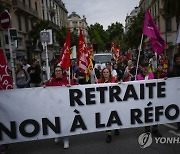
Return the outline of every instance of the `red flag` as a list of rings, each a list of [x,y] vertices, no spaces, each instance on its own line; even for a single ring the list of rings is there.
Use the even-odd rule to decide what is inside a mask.
[[[115,48],[115,45],[113,41],[111,44],[111,52],[113,52]]]
[[[80,28],[80,32],[78,42],[78,63],[80,72],[82,72],[86,74],[88,73],[89,60],[87,59],[89,59],[88,56],[89,58],[88,50],[85,43],[84,38],[82,34],[82,30]]]
[[[120,45],[118,45],[118,47],[116,49],[116,60],[117,62],[120,58],[121,54]]]
[[[64,46],[59,58],[57,66],[61,66],[63,70],[65,70],[70,67],[70,30],[68,30],[68,34],[66,38],[66,40],[64,44]]]
[[[4,55],[3,49],[0,49],[0,90],[2,90],[13,89],[12,80],[11,76],[10,76],[6,61]]]
[[[119,58],[120,56],[120,48],[116,48],[116,55],[115,53],[116,59],[115,58],[116,62]]]
[[[159,55],[163,53],[163,49],[164,50],[166,46],[166,42],[163,39],[158,28],[155,23],[148,10],[147,9],[145,16],[143,31],[143,34],[151,38],[152,49]]]
[[[93,44],[91,42],[89,50],[90,52],[90,58],[93,59],[93,52],[94,52],[93,48]]]
[[[112,42],[111,45],[111,52],[114,59],[116,59],[116,50],[114,42]]]

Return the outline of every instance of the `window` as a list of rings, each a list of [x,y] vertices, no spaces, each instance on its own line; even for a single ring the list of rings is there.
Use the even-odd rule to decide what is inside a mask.
[[[51,0],[49,2],[50,4],[50,8],[52,5],[52,4]]]
[[[165,28],[166,32],[168,32],[172,30],[172,24],[171,17],[166,17],[165,20]]]
[[[18,21],[18,25],[19,31],[23,31],[22,30],[21,17],[20,15],[17,15]]]
[[[20,36],[18,39],[18,46],[23,46],[23,40]]]
[[[35,2],[35,7],[36,11],[38,11],[37,2]]]
[[[8,45],[9,45],[8,35],[5,35],[5,44]]]
[[[31,8],[31,0],[29,0],[29,8]]]
[[[43,17],[44,20],[45,18],[45,13],[44,9],[42,9]]]
[[[32,19],[30,20],[31,24],[31,31],[33,28],[33,20]]]
[[[29,30],[29,26],[28,19],[29,18],[25,17],[25,24],[26,32],[30,31]]]
[[[78,23],[74,21],[73,22],[73,26],[76,27],[77,27]]]
[[[50,20],[49,15],[49,13],[47,13],[47,20]]]

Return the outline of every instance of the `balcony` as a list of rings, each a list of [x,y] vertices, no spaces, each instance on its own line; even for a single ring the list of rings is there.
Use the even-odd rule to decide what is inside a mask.
[[[38,11],[37,11],[34,9],[25,4],[19,0],[12,0],[13,7],[16,11],[17,12],[23,12],[30,16],[37,17],[38,19]]]

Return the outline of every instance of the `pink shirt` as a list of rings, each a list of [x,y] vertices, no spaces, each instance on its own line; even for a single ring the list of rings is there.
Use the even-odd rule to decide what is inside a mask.
[[[145,80],[145,78],[146,77],[142,76],[142,74],[138,74],[137,76],[137,80]],[[148,75],[148,81],[150,79],[154,79],[154,74],[151,72],[149,72]]]

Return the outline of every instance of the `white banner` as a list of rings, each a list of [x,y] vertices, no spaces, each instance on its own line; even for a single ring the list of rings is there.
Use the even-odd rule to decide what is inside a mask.
[[[109,84],[96,84],[67,87],[46,87],[9,90],[0,91],[0,144],[10,143],[34,140],[51,138],[74,135],[113,129],[117,129],[139,127],[158,124],[171,123],[180,121],[179,111],[180,105],[180,78],[170,78],[166,80],[160,79],[156,80],[127,82],[119,84],[115,83]]]

